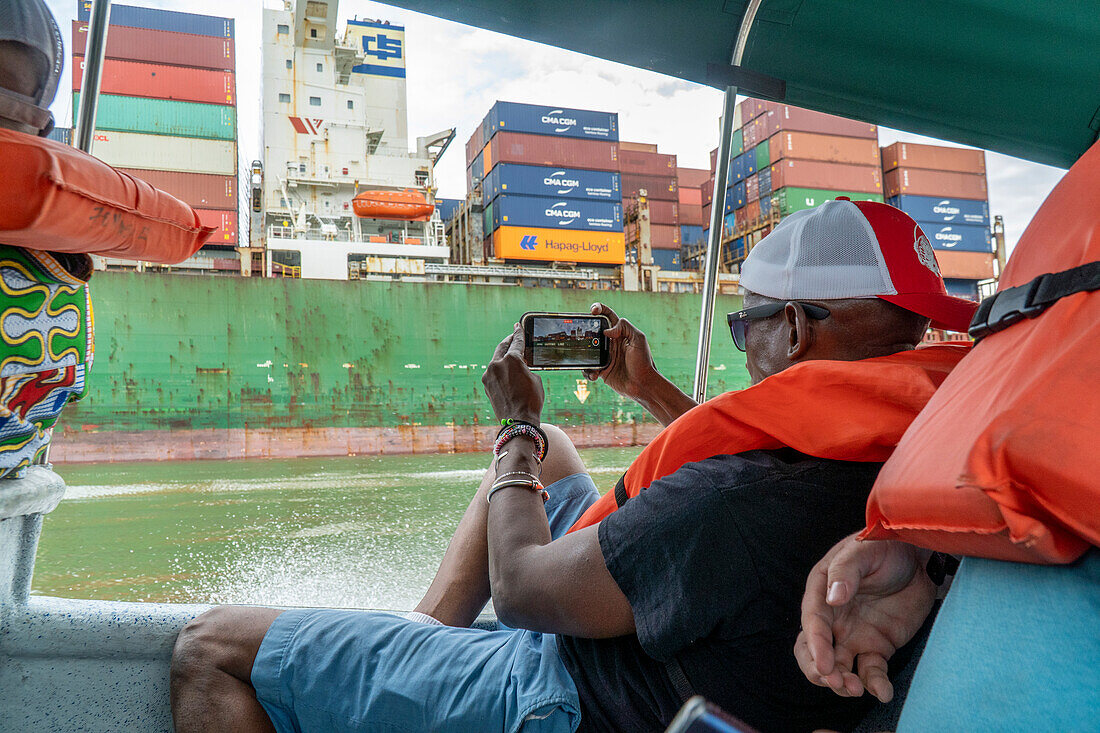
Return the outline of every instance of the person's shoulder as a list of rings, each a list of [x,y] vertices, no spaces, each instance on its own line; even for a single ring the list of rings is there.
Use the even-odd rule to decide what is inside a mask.
[[[844,461],[810,456],[791,449],[755,450],[734,454],[719,455],[684,466],[698,477],[703,477],[717,490],[740,488],[759,483],[773,483],[790,481],[809,484],[832,484],[850,480],[859,483],[872,482],[883,464],[864,462]]]

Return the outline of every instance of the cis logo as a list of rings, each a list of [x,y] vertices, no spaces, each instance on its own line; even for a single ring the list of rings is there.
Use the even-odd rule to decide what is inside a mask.
[[[534,250],[537,245],[537,235],[525,235],[521,240],[520,245],[521,249],[528,250]]]
[[[383,33],[378,33],[376,36],[370,36],[364,35],[362,38],[363,50],[365,55],[373,56],[382,61],[402,57],[402,41],[398,38],[391,38]],[[370,48],[373,41],[374,49]]]

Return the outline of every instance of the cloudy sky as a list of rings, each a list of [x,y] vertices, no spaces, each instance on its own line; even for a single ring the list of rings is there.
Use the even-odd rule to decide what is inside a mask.
[[[464,143],[496,99],[619,112],[621,139],[657,143],[661,152],[677,154],[680,166],[707,168],[709,151],[716,147],[722,96],[717,90],[646,71],[364,0],[344,0],[340,5],[341,20],[351,17],[384,19],[406,27],[409,129],[411,139],[455,126],[458,136],[437,167],[440,197],[457,198],[465,196]],[[259,93],[261,83],[260,38],[262,0],[130,0],[133,4],[236,18],[237,79],[240,158],[242,167],[261,157]],[[1003,214],[1010,249],[1039,205],[1065,171],[994,153],[986,153],[991,214]],[[47,0],[68,40],[78,0]],[[60,125],[71,118],[71,94],[67,94],[69,79],[67,72],[53,109]],[[885,128],[879,131],[882,146],[897,141],[948,143]]]

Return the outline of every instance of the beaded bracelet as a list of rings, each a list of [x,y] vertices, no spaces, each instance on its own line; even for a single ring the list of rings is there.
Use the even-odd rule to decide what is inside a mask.
[[[510,418],[505,418],[500,420],[502,427],[501,431],[498,431],[498,438],[504,429],[513,425],[526,425],[536,430],[541,437],[546,447],[546,451],[548,452],[550,442],[548,436],[539,424]]]
[[[548,450],[548,443],[542,431],[526,423],[516,423],[501,429],[493,448],[494,457],[498,457],[503,446],[512,439],[521,435],[531,438],[536,443],[535,458],[541,463],[546,457]]]

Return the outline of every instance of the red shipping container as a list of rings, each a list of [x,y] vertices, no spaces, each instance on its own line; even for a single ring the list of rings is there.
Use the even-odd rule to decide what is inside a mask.
[[[235,102],[235,76],[233,72],[106,59],[103,65],[100,89],[102,93],[144,98],[173,100],[233,106]],[[72,65],[72,82],[74,91],[81,91],[84,57],[75,56]]]
[[[145,181],[194,207],[198,208],[236,211],[238,206],[237,190],[238,186],[236,177],[207,174],[135,169],[119,169]]]
[[[652,249],[680,249],[680,232],[679,225],[659,224],[650,224],[650,243]],[[627,241],[637,237],[637,224],[631,224],[626,227]]]
[[[681,167],[677,167],[677,177],[679,186],[681,190],[685,188],[698,188],[708,181],[711,177],[711,172],[707,170]]]
[[[703,223],[704,229],[709,228],[711,212],[711,205],[708,203],[702,207]]]
[[[712,202],[714,187],[714,178],[712,177],[707,182],[702,185],[700,189],[704,206],[708,205]]]
[[[235,70],[234,39],[122,26],[112,24],[107,35],[105,58],[199,68],[231,71]],[[87,22],[72,21],[72,56],[82,56],[86,53]]]
[[[686,187],[682,179],[678,179],[678,200],[681,206],[702,206],[702,193],[700,188],[696,187]]]
[[[734,218],[735,228],[738,230],[743,230],[746,226],[746,221],[747,207],[743,207],[734,211]]]
[[[554,166],[611,171],[619,171],[618,143],[614,142],[501,131],[497,133],[486,144],[484,150],[484,169],[486,174],[498,163],[514,163],[541,166]]]
[[[983,200],[987,198],[987,185],[985,175],[902,167],[898,167],[885,173],[885,196],[890,197],[903,194],[910,195]],[[860,190],[858,189],[844,189],[838,186],[836,190]]]
[[[757,117],[765,112],[770,103],[754,98],[747,98],[740,104],[741,114],[741,124],[745,125]]]
[[[867,193],[882,193],[882,170],[876,166],[860,166],[807,160],[785,159],[771,165],[772,177],[772,191],[777,190],[785,186]]]
[[[710,172],[709,170],[710,177],[713,177],[716,171],[717,156],[718,150],[717,148],[710,152],[709,156],[710,164]]]
[[[758,134],[763,128],[762,124],[758,126],[755,120],[742,128],[743,132],[743,147],[746,152],[754,147],[760,140]]]
[[[205,226],[215,227],[216,229],[207,242],[208,245],[238,245],[238,216],[236,211],[212,210],[195,208],[201,222]]]
[[[649,200],[650,218],[651,223],[656,224],[679,224],[679,206],[677,202],[651,199]]]
[[[759,202],[758,200],[747,204],[744,208],[746,225],[750,227],[757,222],[761,217],[761,211]]]
[[[480,122],[474,132],[468,140],[465,147],[466,155],[466,165],[468,168],[484,146],[483,130]]]
[[[765,138],[770,137],[776,132],[783,130],[820,133],[852,137],[868,138],[877,140],[877,125],[858,121],[787,105],[776,104],[771,106],[761,118]],[[746,143],[746,149],[750,146]]]
[[[757,174],[754,174],[746,179],[746,202],[754,202],[759,200],[759,179]]]
[[[637,151],[624,149],[620,143],[619,157],[620,169],[624,174],[659,176],[666,175],[675,175],[676,167],[676,156],[663,154]]]
[[[898,142],[881,149],[882,168],[886,172],[898,167],[930,169],[975,174],[986,174],[985,159],[983,150]]]
[[[621,177],[622,181],[622,193],[624,201],[637,196],[640,189],[646,190],[649,198],[654,199],[672,201],[678,201],[678,187],[676,178],[668,176],[646,176],[623,173]]]
[[[679,211],[679,222],[683,225],[697,225],[706,226],[703,214],[703,207],[698,205],[680,204]]]
[[[658,153],[658,144],[648,143],[627,142],[619,140],[620,152],[624,151],[628,151],[650,153]]]
[[[880,162],[877,140],[815,133],[791,131],[780,131],[768,139],[770,159],[772,163],[784,158],[815,160],[858,165],[868,165],[877,166]]]
[[[940,268],[941,274],[944,278],[955,279],[988,279],[993,277],[993,261],[994,255],[991,253],[936,250],[935,256]]]

